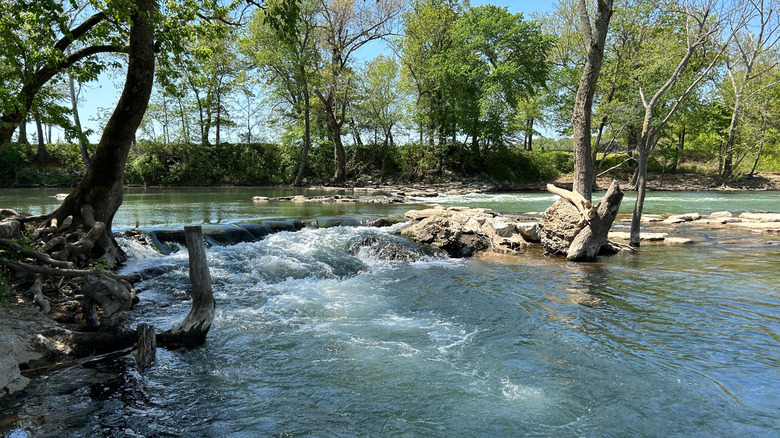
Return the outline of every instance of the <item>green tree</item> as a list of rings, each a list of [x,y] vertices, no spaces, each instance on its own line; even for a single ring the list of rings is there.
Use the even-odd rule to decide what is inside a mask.
[[[249,31],[241,43],[242,51],[250,58],[250,63],[260,69],[267,76],[267,84],[272,87],[273,95],[290,109],[288,113],[294,121],[303,121],[303,144],[300,163],[293,185],[302,185],[311,144],[311,113],[312,107],[311,98],[312,90],[319,82],[322,67],[320,53],[317,46],[317,3],[313,0],[302,0],[299,6],[300,10],[294,26],[289,28],[274,27],[267,17],[274,12],[281,2],[277,0],[268,2],[269,9],[265,11],[258,11],[250,26]]]
[[[396,60],[380,54],[367,65],[359,89],[361,100],[358,106],[358,112],[364,121],[364,125],[369,129],[382,134],[382,140],[380,182],[384,182],[388,148],[394,144],[393,137],[393,129],[404,119],[404,97],[400,82],[400,66]]]
[[[726,46],[722,41],[723,29],[729,14],[723,11],[719,14],[717,9],[719,5],[715,0],[688,1],[679,6],[675,4],[661,5],[647,23],[652,27],[654,39],[645,40],[643,46],[647,62],[640,74],[638,92],[643,109],[642,128],[636,150],[638,155],[637,184],[637,197],[632,215],[630,245],[638,248],[641,217],[646,191],[648,159],[658,143],[661,132],[685,100],[709,74],[718,61]],[[654,26],[656,22],[668,23],[667,27],[661,28]]]
[[[0,99],[0,153],[4,149],[19,124],[27,117],[40,90],[56,76],[66,70],[81,80],[93,80],[106,64],[100,61],[96,55],[126,51],[126,40],[129,22],[122,10],[128,6],[115,6],[116,9],[100,10],[88,4],[50,0],[23,2],[15,0],[0,0],[0,42]],[[84,8],[94,12],[79,22],[71,18]]]
[[[343,126],[347,120],[346,113],[350,100],[353,83],[352,77],[353,71],[351,64],[355,52],[368,43],[390,36],[395,30],[396,22],[402,11],[405,2],[398,0],[379,0],[368,2],[352,0],[318,0],[318,13],[321,30],[320,48],[327,65],[321,86],[315,87],[315,93],[324,108],[329,133],[334,147],[335,169],[333,179],[334,183],[344,183],[346,176],[346,156],[342,139]]]
[[[454,44],[453,29],[460,15],[467,7],[467,2],[460,0],[416,0],[404,16],[404,33],[398,44],[401,52],[401,60],[406,74],[411,78],[416,90],[416,106],[414,118],[419,130],[419,143],[428,143],[432,147],[437,139],[443,144],[447,135],[455,137],[454,103],[447,100],[447,96],[452,85],[446,74],[446,61],[452,58],[449,54]]]
[[[725,105],[731,109],[731,116],[726,141],[720,162],[720,178],[725,184],[734,176],[735,169],[751,150],[763,145],[763,137],[759,141],[745,142],[738,142],[738,136],[742,126],[741,117],[752,101],[765,99],[771,95],[768,91],[780,84],[778,68],[780,61],[777,51],[777,45],[780,40],[780,4],[773,0],[754,0],[746,3],[746,19],[734,23],[733,37],[724,58],[727,75],[722,95]],[[766,118],[759,124],[764,127],[759,131],[766,132]]]
[[[553,41],[542,34],[540,27],[536,22],[523,20],[522,14],[511,14],[504,8],[487,5],[466,10],[457,21],[454,30],[454,43],[448,63],[444,68],[453,73],[453,100],[456,104],[459,128],[477,145],[482,141],[488,144],[502,145],[510,122],[516,115],[521,101],[533,97],[545,85],[550,68],[546,57]]]

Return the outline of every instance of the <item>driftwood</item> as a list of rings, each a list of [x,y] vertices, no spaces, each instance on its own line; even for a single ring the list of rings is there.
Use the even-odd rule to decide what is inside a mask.
[[[211,279],[207,264],[202,229],[199,225],[184,227],[189,257],[189,268],[191,285],[192,307],[190,312],[183,321],[176,326],[158,335],[157,340],[161,346],[174,348],[178,347],[199,345],[204,343],[214,317],[216,305],[211,286]]]
[[[548,190],[560,196],[559,200],[545,212],[539,224],[542,244],[549,253],[566,255],[567,260],[574,261],[581,261],[592,260],[608,244],[607,235],[617,214],[624,194],[614,180],[609,189],[601,200],[595,206],[578,194],[548,184]]]

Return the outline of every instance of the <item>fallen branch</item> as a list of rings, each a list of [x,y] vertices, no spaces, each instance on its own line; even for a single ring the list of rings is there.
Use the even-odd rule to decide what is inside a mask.
[[[560,188],[557,187],[552,184],[547,184],[547,190],[552,193],[557,195],[566,200],[576,207],[578,211],[582,214],[587,223],[594,218],[596,214],[596,212],[591,202],[586,199],[578,193]]]

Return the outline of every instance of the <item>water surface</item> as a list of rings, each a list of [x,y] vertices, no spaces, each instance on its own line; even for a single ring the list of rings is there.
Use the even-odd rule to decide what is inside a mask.
[[[780,308],[780,248],[777,236],[683,226],[672,230],[695,238],[697,244],[682,246],[646,245],[639,255],[622,255],[583,265],[547,257],[536,246],[519,255],[454,260],[414,246],[387,229],[348,227],[282,232],[257,242],[208,249],[218,313],[206,344],[193,350],[159,351],[156,365],[144,375],[131,373],[108,379],[123,363],[105,363],[55,374],[31,389],[25,400],[6,408],[18,413],[1,433],[10,436],[538,436],[774,436],[780,428]],[[186,250],[163,256],[126,240],[122,243],[133,256],[123,271],[140,272],[150,266],[164,267],[164,274],[137,284],[142,300],[133,322],[150,322],[163,330],[182,318],[189,310]],[[198,206],[176,218],[198,218],[207,210],[209,222],[278,214],[274,206],[246,206],[240,201],[224,201],[225,205]],[[474,197],[468,203],[516,212],[540,210],[542,193]],[[760,206],[749,196],[711,194],[719,200],[700,204],[699,210],[776,210],[776,198]],[[374,242],[393,242],[409,248],[412,255],[400,260],[383,259]],[[664,194],[666,213],[692,211],[690,194]],[[384,215],[396,211],[368,204],[351,206],[360,215]],[[86,386],[72,383],[86,378]]]

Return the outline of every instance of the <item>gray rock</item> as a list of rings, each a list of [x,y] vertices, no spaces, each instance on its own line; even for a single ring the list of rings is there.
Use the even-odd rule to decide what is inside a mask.
[[[539,224],[539,237],[546,251],[551,254],[557,254],[566,255],[571,244],[579,231],[577,228],[582,216],[577,209],[569,202],[561,198],[555,201],[555,203],[545,211]]]
[[[11,239],[17,238],[21,237],[21,228],[19,220],[8,219],[0,221],[0,238]]]
[[[780,213],[742,213],[739,217],[744,219],[755,220],[761,222],[780,222]]]
[[[443,250],[453,257],[467,257],[482,251],[491,250],[501,252],[512,252],[528,243],[519,232],[516,220],[499,215],[488,209],[473,209],[466,207],[450,207],[446,209],[440,208],[408,211],[405,216],[415,222],[401,230],[401,234],[414,241],[426,244]]]

